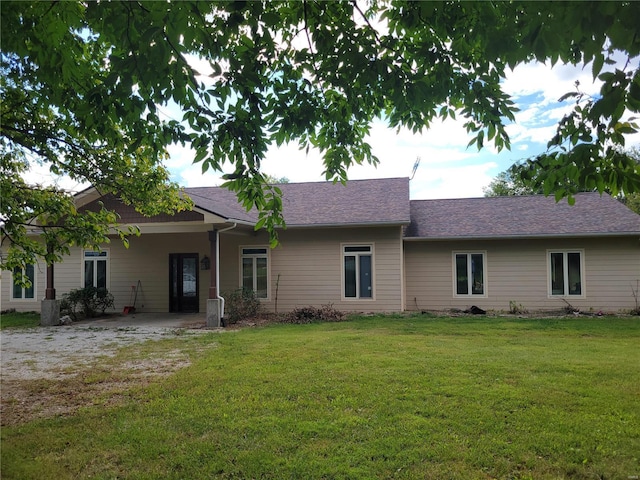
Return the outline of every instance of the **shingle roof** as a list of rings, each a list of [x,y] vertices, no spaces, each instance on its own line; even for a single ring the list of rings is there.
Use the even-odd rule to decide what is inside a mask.
[[[627,234],[640,234],[640,215],[636,214],[607,194],[601,196],[597,193],[583,193],[576,195],[575,206],[570,206],[565,199],[557,203],[553,197],[537,196],[516,196],[439,200],[425,200],[411,201],[411,223],[404,234],[408,238],[442,239],[475,238],[569,236],[579,236]]]
[[[288,227],[305,226],[388,225],[407,225],[410,221],[409,196],[409,178],[395,178],[393,179],[351,180],[345,185],[328,182],[294,183],[277,185],[283,191],[283,216]],[[248,212],[238,203],[234,193],[220,187],[201,187],[197,188],[186,188],[185,192],[191,197],[197,207],[230,220],[252,223],[257,222],[257,213],[254,209]]]
[[[224,188],[216,187],[193,187],[184,189],[185,193],[191,198],[196,207],[230,220],[244,222],[254,224],[257,220],[257,212],[253,211],[247,212],[238,202],[236,194]]]

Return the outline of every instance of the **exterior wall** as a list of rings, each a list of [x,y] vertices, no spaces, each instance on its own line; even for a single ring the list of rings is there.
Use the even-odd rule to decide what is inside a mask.
[[[198,253],[199,261],[205,254],[209,256],[210,248],[207,232],[182,234],[144,234],[139,237],[131,237],[128,250],[116,236],[111,243],[102,245],[102,249],[109,251],[107,288],[114,296],[114,312],[121,312],[123,308],[133,302],[132,289],[140,279],[141,285],[136,302],[136,310],[140,312],[169,312],[169,253]],[[60,299],[63,294],[83,286],[82,271],[83,249],[74,247],[62,263],[54,265],[56,298]],[[14,308],[19,311],[40,311],[40,302],[44,296],[46,279],[46,268],[41,264],[37,274],[36,301],[10,301],[11,273],[6,271],[2,272],[2,309]],[[205,312],[208,292],[210,271],[199,270],[199,307],[201,312]]]
[[[570,304],[584,311],[590,310],[610,312],[627,311],[635,307],[632,288],[637,289],[640,281],[640,245],[637,237],[612,237],[597,239],[518,240],[425,242],[406,241],[404,246],[405,258],[406,310],[443,310],[452,308],[465,309],[473,305],[486,309],[509,311],[510,300],[530,311],[541,310],[560,310],[567,305],[562,299],[548,294],[548,250],[578,249],[584,251],[583,296],[565,296]],[[453,278],[453,251],[486,252],[486,296],[455,297]]]
[[[402,309],[402,244],[400,227],[321,229],[287,230],[280,233],[280,246],[268,252],[269,297],[262,302],[268,311],[276,311],[276,292],[278,312],[285,312],[297,307],[331,304],[339,310],[371,312],[398,311]],[[207,232],[168,234],[143,234],[139,237],[130,238],[130,246],[126,250],[118,238],[101,247],[108,252],[108,289],[115,297],[114,311],[119,312],[132,303],[131,287],[142,281],[136,303],[137,312],[169,312],[169,253],[198,253],[198,261],[205,255],[210,256],[210,246]],[[373,299],[342,299],[342,247],[343,243],[373,245]],[[268,246],[267,234],[238,229],[220,234],[220,293],[225,293],[240,288],[240,250],[242,246],[258,245]],[[55,285],[57,298],[73,289],[82,287],[83,249],[73,248],[70,255],[61,263],[55,265]],[[44,295],[46,270],[42,265],[37,274],[36,301],[10,301],[11,272],[3,272],[2,291],[2,309],[11,308],[21,311],[40,310],[40,301]],[[205,313],[211,270],[199,271],[199,311]]]
[[[367,312],[400,311],[402,307],[402,244],[400,226],[379,228],[337,228],[285,230],[279,233],[280,246],[268,252],[269,281],[268,299],[262,302],[266,310],[275,311],[277,298],[277,312],[286,312],[298,307],[332,304],[336,309],[344,311]],[[373,299],[343,299],[342,272],[342,245],[346,244],[364,244],[373,246]],[[268,246],[268,237],[263,234],[247,236],[222,234],[221,249],[221,289],[223,293],[237,289],[240,285],[240,247],[255,245]]]
[[[46,285],[46,266],[43,261],[42,263],[35,265],[35,270],[36,282],[34,295],[34,299],[11,299],[11,295],[13,283],[11,271],[5,271],[0,272],[0,311],[14,309],[21,312],[40,311],[41,301],[44,297]]]
[[[131,295],[132,288],[140,279],[141,285],[136,302],[136,310],[147,312],[169,312],[169,255],[173,253],[197,253],[199,262],[205,254],[209,256],[209,240],[206,232],[183,234],[143,234],[139,237],[131,238],[129,249],[125,249],[121,242],[116,239],[106,248],[110,249],[110,290],[115,298],[115,310],[120,311],[132,302]],[[205,313],[209,282],[209,271],[198,270],[199,310]],[[76,274],[80,283],[80,267],[78,266]]]
[[[567,305],[562,299],[548,295],[548,250],[583,250],[584,295],[565,297],[572,306],[585,310],[615,312],[633,309],[635,304],[631,289],[638,289],[640,278],[640,244],[637,237],[591,239],[462,241],[456,242],[402,242],[399,227],[378,228],[336,228],[287,230],[280,232],[280,246],[268,252],[269,294],[263,304],[267,310],[285,312],[297,307],[331,304],[342,311],[378,312],[408,310],[443,310],[452,308],[465,309],[473,305],[486,309],[508,311],[511,300],[529,310],[559,310]],[[109,250],[108,288],[115,298],[114,311],[118,312],[131,303],[131,287],[141,280],[136,306],[140,312],[167,312],[169,308],[169,253],[198,253],[198,260],[211,255],[207,232],[174,234],[145,234],[130,239],[130,248],[126,249],[116,237],[102,248]],[[365,244],[373,246],[373,299],[343,299],[342,244]],[[220,290],[223,294],[240,287],[240,250],[242,246],[268,246],[267,234],[238,229],[220,234]],[[453,251],[486,253],[486,296],[454,297]],[[11,300],[11,272],[2,271],[0,310],[14,308],[19,311],[39,311],[45,289],[46,267],[42,264],[37,266],[36,298],[32,300]],[[58,298],[72,289],[82,287],[82,249],[74,248],[64,262],[55,266],[55,285]],[[199,310],[205,312],[211,271],[199,270]]]

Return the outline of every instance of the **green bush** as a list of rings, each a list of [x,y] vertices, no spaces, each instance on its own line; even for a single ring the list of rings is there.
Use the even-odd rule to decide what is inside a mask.
[[[321,321],[330,322],[338,322],[344,320],[346,314],[336,309],[331,305],[327,305],[323,305],[319,308],[311,306],[297,308],[286,314],[282,320],[283,323],[304,324]]]
[[[240,321],[258,316],[261,312],[262,306],[254,291],[250,289],[241,288],[224,294],[225,302],[225,320],[227,324],[234,324]]]
[[[61,315],[69,315],[74,321],[81,317],[90,318],[104,314],[106,308],[114,308],[114,296],[105,288],[97,288],[92,286],[79,289],[72,290],[67,294],[63,295],[60,306]]]

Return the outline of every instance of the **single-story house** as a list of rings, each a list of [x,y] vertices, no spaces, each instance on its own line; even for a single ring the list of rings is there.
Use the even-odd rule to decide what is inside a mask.
[[[409,178],[351,180],[345,185],[328,182],[282,184],[283,212],[287,227],[279,232],[279,245],[271,250],[266,232],[254,230],[258,212],[245,210],[230,191],[216,187],[185,188],[196,207],[191,211],[145,218],[113,197],[102,197],[92,188],[77,195],[78,208],[94,209],[99,201],[119,212],[122,224],[138,224],[142,236],[131,238],[128,250],[116,237],[97,251],[77,247],[54,269],[57,298],[70,290],[90,285],[107,288],[115,297],[115,311],[122,311],[136,294],[136,310],[146,312],[206,312],[208,300],[242,287],[253,289],[267,310],[282,312],[303,306],[331,304],[341,311],[384,312],[423,310],[466,309],[473,305],[483,309],[508,310],[512,302],[528,310],[561,309],[569,304],[582,310],[616,312],[633,310],[640,285],[640,217],[612,197],[595,193],[577,194],[574,207],[544,196],[528,196],[435,200],[409,200]],[[46,286],[46,266],[37,264],[25,272],[35,281],[29,290],[13,284],[10,272],[3,272],[1,291],[2,309],[39,310]]]

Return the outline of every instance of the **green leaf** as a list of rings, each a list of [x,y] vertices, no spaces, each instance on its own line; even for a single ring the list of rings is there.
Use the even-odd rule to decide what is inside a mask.
[[[267,221],[267,217],[265,216],[264,216],[258,220],[254,228],[255,230],[259,230],[263,228],[265,225]]]
[[[558,102],[562,102],[569,98],[574,98],[579,96],[581,95],[577,92],[568,92],[560,97],[558,100]]]
[[[601,71],[604,63],[605,58],[603,53],[602,52],[598,52],[595,56],[592,65],[592,73],[594,80],[597,78]]]

